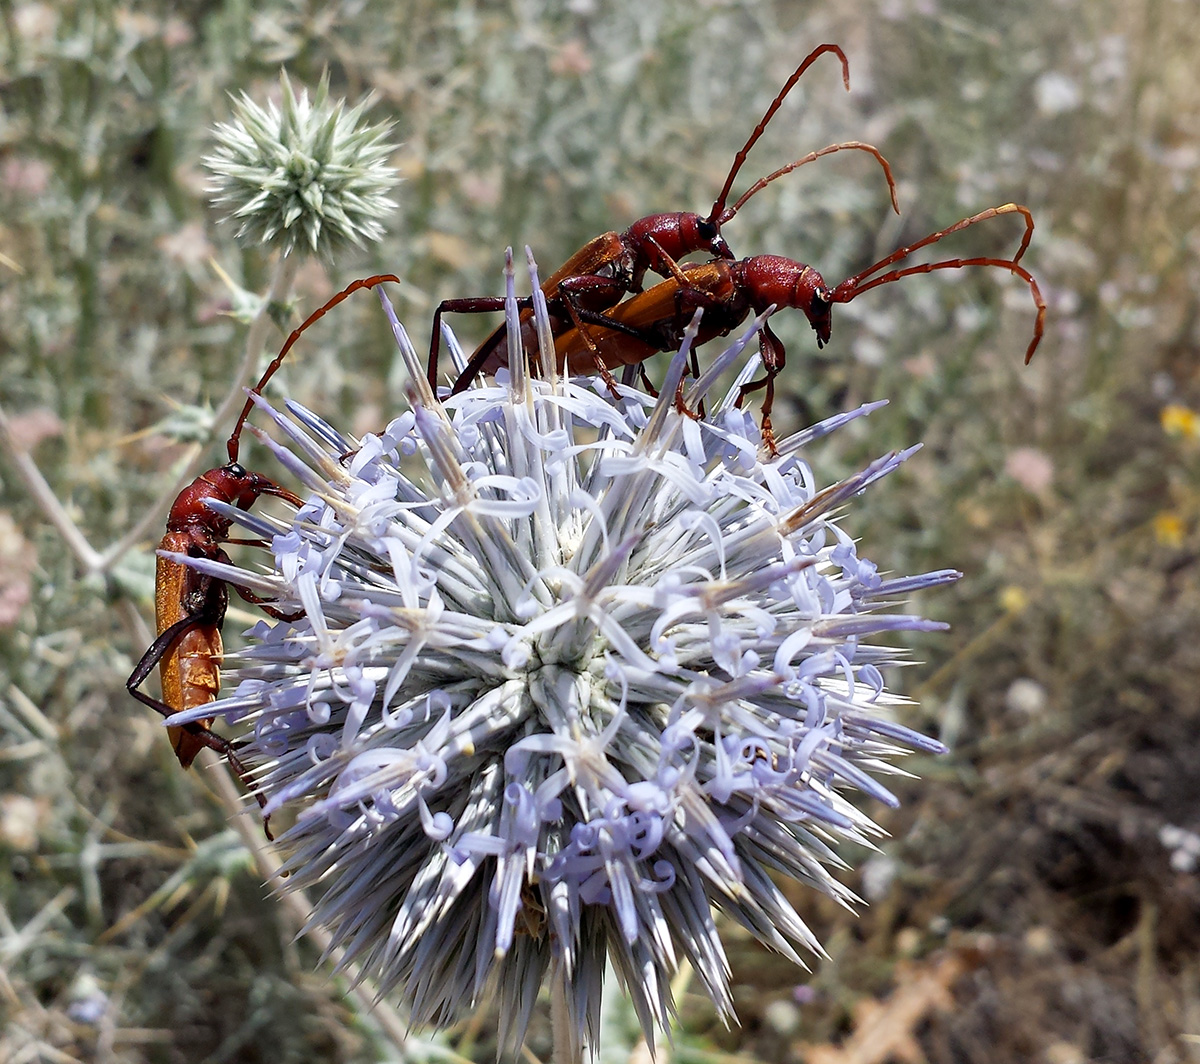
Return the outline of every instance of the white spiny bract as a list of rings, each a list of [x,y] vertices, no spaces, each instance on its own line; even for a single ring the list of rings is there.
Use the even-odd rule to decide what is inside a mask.
[[[829,843],[848,838],[863,844],[880,830],[843,795],[853,789],[892,805],[896,799],[873,778],[907,747],[940,752],[941,745],[896,723],[880,670],[900,654],[866,641],[877,632],[943,628],[922,618],[881,611],[907,592],[956,580],[955,571],[884,580],[833,520],[836,510],[912,453],[887,454],[845,481],[820,489],[801,454],[808,443],[881,404],[869,404],[783,440],[774,459],[763,452],[755,422],[726,396],[698,421],[679,412],[674,399],[693,333],[673,360],[658,400],[628,388],[618,404],[602,382],[567,381],[545,371],[535,380],[521,363],[509,258],[510,375],[438,402],[428,388],[417,355],[387,301],[383,303],[411,377],[410,407],[380,434],[353,441],[294,403],[285,415],[258,401],[289,443],[266,443],[311,496],[290,527],[224,507],[251,532],[273,539],[274,571],[265,575],[193,558],[186,563],[305,610],[295,623],[259,623],[226,681],[237,693],[190,713],[191,720],[221,712],[237,728],[270,812],[293,808],[298,819],[279,841],[286,856],[284,889],[311,888],[320,896],[313,919],[383,992],[402,991],[415,1022],[447,1023],[496,992],[505,1043],[520,1041],[547,971],[559,980],[575,1048],[596,1050],[605,962],[615,965],[649,1038],[673,1013],[669,979],[686,958],[726,1021],[733,1018],[729,976],[714,907],[796,962],[821,948],[770,875],[797,878],[847,905],[857,899],[826,870],[842,865]],[[721,368],[743,357],[757,322],[683,395],[693,411]],[[550,329],[538,300],[544,353]]]
[[[204,161],[215,177],[214,202],[228,209],[230,217],[239,223],[237,239],[278,247],[286,254],[298,248],[327,258],[343,247],[380,239],[385,232],[379,220],[396,206],[386,193],[396,184],[396,172],[385,164],[394,147],[387,139],[391,124],[364,125],[360,123],[369,98],[346,110],[344,100],[330,102],[328,76],[323,78],[311,103],[306,90],[297,98],[286,74],[281,74],[282,104],[260,107],[244,94],[234,101],[234,119],[215,126],[216,150]]]

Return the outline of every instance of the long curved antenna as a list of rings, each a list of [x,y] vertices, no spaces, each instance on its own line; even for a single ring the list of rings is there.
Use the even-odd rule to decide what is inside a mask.
[[[846,303],[866,291],[911,275],[931,272],[944,269],[956,269],[967,266],[992,266],[1007,269],[1028,283],[1037,309],[1033,335],[1026,352],[1024,362],[1029,363],[1043,336],[1046,305],[1036,281],[1026,269],[1018,265],[1015,258],[1011,260],[985,257],[976,257],[928,263],[891,271],[856,287],[839,296],[843,285],[835,289],[831,302]]]
[[[852,290],[866,290],[858,288],[862,282],[873,274],[907,257],[915,251],[939,241],[945,237],[977,223],[1009,213],[1018,213],[1023,216],[1026,226],[1018,251],[1011,260],[1002,260],[1016,267],[1029,245],[1034,229],[1033,217],[1028,207],[1015,203],[1006,203],[961,220],[953,225],[930,235],[915,243],[901,248],[861,272],[838,285],[834,293],[845,288]],[[835,303],[848,301],[834,297]]]
[[[1030,243],[1034,229],[1034,220],[1029,209],[1021,204],[1007,203],[964,219],[913,244],[903,247],[856,275],[838,284],[829,295],[830,303],[847,303],[863,292],[910,275],[977,265],[1004,268],[1028,282],[1037,310],[1033,337],[1026,351],[1025,364],[1029,363],[1043,336],[1046,305],[1036,281],[1019,263]],[[1010,213],[1019,213],[1025,220],[1025,231],[1018,249],[1013,258],[980,257],[953,259],[893,270],[871,279],[871,275],[907,257],[915,251],[940,241],[944,237],[982,221]]]
[[[858,141],[850,141],[829,145],[782,167],[765,177],[758,180],[730,207],[724,209],[716,223],[720,227],[731,219],[751,197],[774,180],[798,168],[823,156],[843,150],[852,149],[865,151],[873,155],[883,168],[888,185],[892,207],[896,213],[900,213],[895,180],[889,163],[873,145]]]
[[[781,89],[740,151],[736,155],[724,185],[714,204],[707,221],[712,225],[723,214],[726,202],[733,183],[750,150],[762,134],[786,96],[812,63],[823,54],[831,52],[837,55],[841,61],[845,86],[848,92],[850,87],[848,60],[840,47],[833,44],[823,44],[812,51],[801,63]]]
[[[281,365],[289,351],[304,332],[330,310],[356,291],[371,288],[383,282],[401,283],[397,276],[390,274],[380,274],[352,282],[309,316],[289,336],[279,353],[268,366],[259,380],[251,390],[227,443],[227,449],[230,462],[237,462],[239,453],[241,432],[253,406],[252,395],[259,395]]]

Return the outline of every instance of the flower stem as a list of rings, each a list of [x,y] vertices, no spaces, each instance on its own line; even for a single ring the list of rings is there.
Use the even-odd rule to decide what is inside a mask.
[[[244,815],[246,807],[226,763],[210,751],[204,750],[200,755],[202,767],[211,771],[210,778],[221,796],[231,824],[252,857],[264,883],[279,882],[281,861],[272,847],[266,842],[256,817]],[[404,1057],[409,1041],[409,1025],[406,1017],[386,1004],[381,1004],[381,997],[373,980],[364,974],[351,971],[351,988],[363,1009],[363,1016],[378,1026],[399,1053]],[[313,905],[303,891],[291,891],[278,894],[285,919],[297,934],[304,928],[314,944],[327,956],[335,970],[340,968],[343,950],[334,944],[328,931],[312,924]]]
[[[262,305],[250,326],[242,364],[234,381],[213,417],[209,434],[210,439],[244,401],[243,392],[256,368],[271,322],[271,306],[287,301],[297,270],[301,256],[283,254],[276,265],[270,288]],[[178,493],[196,476],[203,447],[197,444],[191,446],[172,484],[132,528],[104,552],[97,567],[101,571],[106,570],[143,538],[149,529],[160,524]]]
[[[281,255],[275,269],[270,288],[262,305],[252,323],[247,337],[243,363],[229,391],[213,416],[213,429],[227,421],[244,402],[244,390],[255,372],[271,321],[271,307],[286,302],[298,269],[301,256],[287,253]]]
[[[551,996],[552,1052],[552,1064],[581,1064],[581,1041],[572,1030],[569,1010],[567,1004],[567,981],[562,970],[562,962],[555,957],[550,972]]]
[[[205,444],[193,444],[188,448],[171,485],[126,533],[102,552],[97,552],[58,500],[54,492],[31,457],[11,433],[8,416],[0,408],[0,447],[6,452],[36,503],[67,544],[87,573],[108,572],[120,558],[144,538],[149,529],[160,524],[179,492],[196,476]],[[243,392],[255,369],[271,322],[271,306],[287,301],[299,264],[299,255],[282,255],[278,261],[266,299],[252,323],[247,338],[243,362],[231,387],[214,415],[209,433],[210,440],[243,400]]]

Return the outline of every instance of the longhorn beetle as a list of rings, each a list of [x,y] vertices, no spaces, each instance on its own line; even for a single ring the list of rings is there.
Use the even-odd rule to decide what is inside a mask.
[[[228,543],[232,519],[205,506],[206,499],[220,500],[246,511],[261,495],[276,496],[298,507],[303,500],[262,476],[234,463],[204,472],[178,495],[169,513],[166,532],[160,544],[155,587],[157,636],[127,679],[127,689],[136,699],[166,716],[205,705],[217,697],[220,686],[219,672],[223,654],[221,630],[228,603],[227,582],[193,570],[181,561],[161,556],[164,551],[228,562],[222,543]],[[202,721],[168,728],[168,735],[181,766],[187,768],[205,746],[225,756],[240,780],[251,790],[249,778],[231,743],[210,730],[213,717]],[[294,620],[302,614],[285,614],[246,589],[233,585],[239,595],[279,620]],[[162,699],[155,699],[138,689],[157,664],[160,668]],[[256,794],[260,805],[265,806],[265,799]]]
[[[889,164],[874,146],[856,141],[830,145],[782,167],[754,183],[732,206],[727,206],[728,196],[744,161],[786,97],[811,64],[823,54],[832,53],[840,59],[845,87],[849,89],[849,62],[839,45],[823,44],[808,54],[786,81],[735,158],[723,186],[707,217],[688,212],[657,213],[636,221],[622,233],[610,232],[592,239],[541,285],[551,312],[552,329],[556,334],[571,330],[579,321],[578,311],[600,312],[617,304],[626,293],[640,292],[647,269],[667,276],[677,260],[695,251],[708,250],[719,259],[733,260],[734,256],[719,231],[754,194],[776,179],[823,156],[847,149],[867,151],[879,161],[887,180],[893,209],[899,212],[895,183]],[[301,335],[322,316],[354,292],[388,281],[401,283],[393,274],[380,274],[352,282],[314,312],[292,333],[251,392],[259,395]],[[446,312],[482,312],[503,309],[503,298],[483,297],[443,301],[435,312],[427,377],[435,390],[440,347],[441,315]],[[504,364],[503,324],[476,350],[466,370],[457,379],[454,390],[461,391],[483,370],[493,370]],[[254,402],[248,397],[227,444],[230,462],[238,460],[240,434]],[[533,328],[530,301],[524,300],[522,318],[523,331]],[[532,335],[525,337],[527,348],[537,345]],[[621,324],[609,326],[621,331]]]
[[[676,265],[669,279],[601,314],[586,310],[580,312],[581,325],[556,337],[556,360],[569,372],[638,364],[657,352],[676,349],[696,308],[704,309],[696,346],[737,327],[752,309],[758,315],[772,306],[798,308],[808,317],[821,348],[830,338],[832,305],[849,302],[864,292],[910,275],[969,266],[991,266],[1010,270],[1028,283],[1037,309],[1033,335],[1024,358],[1028,364],[1043,335],[1046,306],[1035,279],[1019,263],[1031,240],[1034,224],[1030,210],[1020,204],[1008,203],[976,214],[898,250],[830,289],[814,267],[775,255],[762,255],[731,262],[718,258],[707,263]],[[1027,224],[1019,248],[1011,259],[988,257],[957,258],[879,272],[919,250],[973,224],[1008,213],[1019,213]],[[770,415],[774,396],[774,380],[784,366],[785,348],[765,323],[759,335],[764,377],[743,387],[739,402],[754,391],[765,387],[762,412],[763,437],[769,449],[775,451]]]

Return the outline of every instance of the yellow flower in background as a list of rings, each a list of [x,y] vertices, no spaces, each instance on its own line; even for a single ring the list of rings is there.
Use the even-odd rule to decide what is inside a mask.
[[[1168,547],[1177,548],[1182,547],[1185,531],[1185,523],[1177,513],[1169,511],[1162,511],[1155,515],[1153,523],[1156,542],[1160,545]]]
[[[1018,614],[1024,611],[1029,605],[1029,597],[1025,590],[1015,585],[1008,585],[1000,592],[999,599],[1000,605],[1007,613]]]
[[[1163,408],[1160,415],[1160,422],[1164,431],[1170,436],[1191,439],[1200,439],[1200,414],[1187,407],[1176,404],[1172,404]]]

